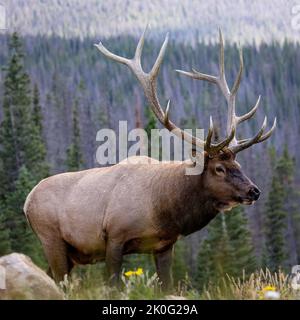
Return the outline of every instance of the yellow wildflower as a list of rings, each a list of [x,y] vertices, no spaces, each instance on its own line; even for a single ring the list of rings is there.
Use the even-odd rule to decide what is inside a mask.
[[[279,299],[280,297],[280,293],[276,291],[276,287],[269,285],[265,287],[260,291],[258,291],[258,296],[260,300],[267,299]]]
[[[143,269],[141,268],[139,268],[135,271],[131,271],[131,270],[124,273],[124,274],[126,277],[130,277],[134,275],[135,275],[139,276],[143,274]]]
[[[143,269],[142,268],[138,268],[135,274],[138,275],[142,275],[143,273]]]
[[[276,288],[273,286],[269,285],[265,287],[261,290],[264,292],[269,291],[276,291]]]

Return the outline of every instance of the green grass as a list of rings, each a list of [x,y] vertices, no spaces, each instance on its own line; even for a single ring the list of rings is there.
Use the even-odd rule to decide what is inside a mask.
[[[162,292],[160,284],[156,274],[151,274],[144,270],[143,274],[126,277],[123,272],[122,281],[122,289],[117,289],[108,285],[104,279],[104,272],[103,267],[95,266],[88,266],[73,273],[72,277],[64,281],[61,285],[65,292],[65,299],[104,300],[111,299],[134,300],[171,299],[228,300],[256,300],[269,299],[266,295],[269,290],[278,292],[282,300],[300,299],[300,292],[292,289],[290,281],[287,275],[282,272],[276,273],[272,273],[268,270],[260,270],[254,273],[249,277],[233,278],[228,275],[217,283],[210,283],[200,291],[195,289],[188,278],[177,284],[171,292],[167,295]]]

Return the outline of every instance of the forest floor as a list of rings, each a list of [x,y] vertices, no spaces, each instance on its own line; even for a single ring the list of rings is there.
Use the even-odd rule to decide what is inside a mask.
[[[65,292],[65,299],[104,300],[116,299],[133,300],[172,299],[222,300],[270,300],[274,299],[287,300],[300,300],[300,290],[293,289],[292,281],[289,276],[281,272],[277,273],[272,273],[267,270],[259,270],[248,277],[235,278],[228,276],[222,279],[217,283],[212,283],[208,285],[201,290],[195,288],[187,278],[180,283],[166,296],[162,291],[156,274],[150,274],[141,269],[125,272],[122,277],[122,281],[123,285],[121,290],[106,285],[102,273],[90,267],[87,271],[74,273],[70,279],[66,279],[61,284]]]

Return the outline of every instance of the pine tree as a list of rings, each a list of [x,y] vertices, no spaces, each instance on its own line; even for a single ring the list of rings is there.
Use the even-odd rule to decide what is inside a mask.
[[[189,267],[186,262],[187,260],[187,247],[186,243],[183,238],[182,240],[178,240],[174,246],[173,258],[172,265],[172,274],[175,287],[176,286],[178,282],[184,280],[189,272]]]
[[[39,180],[47,175],[48,171],[48,167],[45,162],[46,150],[40,134],[40,128],[34,123],[32,115],[33,114],[30,87],[30,79],[24,69],[24,56],[20,39],[15,32],[11,38],[9,47],[11,56],[6,72],[4,84],[4,95],[3,104],[4,116],[0,131],[0,143],[2,147],[0,154],[2,161],[2,171],[1,176],[4,180],[6,188],[5,192],[14,190],[14,182],[18,177],[20,168],[24,165],[31,170],[34,177]]]
[[[43,132],[42,123],[43,119],[41,110],[40,99],[40,95],[39,90],[37,84],[35,84],[33,91],[33,116],[32,116],[34,124],[37,128],[39,132],[39,134],[42,138]]]
[[[80,147],[80,132],[78,116],[78,100],[76,100],[75,103],[73,110],[73,127],[72,138],[72,142],[67,151],[67,161],[66,159],[67,166],[69,171],[77,171],[81,169],[83,164],[82,155]]]
[[[151,156],[151,151],[155,152],[153,153],[155,154],[157,150],[151,150],[151,130],[157,128],[157,123],[156,118],[151,108],[147,107],[145,111],[146,124],[144,128],[147,134],[148,138],[148,156]],[[154,147],[156,147],[155,145]]]
[[[228,274],[236,277],[240,277],[244,274],[249,275],[255,270],[256,262],[251,238],[247,224],[247,220],[245,216],[242,208],[234,208],[231,212],[224,214],[220,214],[208,225],[208,236],[203,242],[199,250],[196,277],[195,278],[197,287],[201,289],[209,283],[217,283]]]
[[[23,205],[28,194],[32,189],[36,183],[29,171],[24,165],[20,170],[19,176],[15,183],[15,190],[8,194],[4,202],[3,213],[6,218],[6,231],[9,230],[10,248],[12,251],[21,252],[30,256],[36,264],[43,265],[44,263],[44,258],[42,252],[41,246],[36,237],[33,233],[23,213]]]
[[[157,121],[155,116],[151,108],[147,107],[145,111],[146,123],[145,130],[147,134],[149,139],[150,139],[151,135],[151,130],[157,128]]]
[[[233,261],[233,250],[229,241],[228,232],[226,224],[226,218],[224,214],[220,214],[212,221],[208,227],[208,237],[204,240],[202,245],[199,251],[197,262],[196,282],[196,286],[201,290],[205,284],[206,285],[211,282],[215,283],[217,282],[228,273],[231,274],[231,265]]]
[[[22,47],[17,34],[13,33],[9,46],[11,56],[9,64],[6,70],[6,75],[4,83],[4,92],[3,105],[4,117],[1,125],[0,138],[0,144],[2,145],[0,157],[3,160],[2,165],[4,184],[6,187],[6,191],[11,191],[13,188],[13,184],[18,175],[18,170],[24,160],[24,153],[20,141],[20,134],[23,134],[23,124],[28,122],[30,102],[29,91],[29,79],[23,68],[23,56]]]
[[[41,136],[42,124],[37,113],[37,99],[32,106],[32,100],[30,88],[30,79],[24,69],[24,57],[21,42],[17,34],[15,32],[11,37],[9,46],[10,52],[10,58],[6,72],[4,83],[3,111],[4,111],[3,119],[0,130],[0,157],[1,161],[0,166],[0,173],[2,186],[0,196],[1,220],[2,225],[0,237],[6,237],[8,232],[11,250],[27,253],[34,258],[39,256],[41,251],[36,244],[37,241],[27,224],[23,211],[23,206],[27,195],[38,181],[46,176],[48,172],[48,166],[45,161],[46,150]]]
[[[256,270],[257,264],[256,258],[254,252],[254,248],[252,242],[252,238],[249,230],[248,221],[245,214],[243,207],[239,206],[231,211],[226,216],[226,221],[228,233],[230,239],[230,243],[234,251],[234,256],[233,273],[240,277],[243,271],[247,275],[249,275]]]
[[[287,252],[287,248],[285,238],[285,233],[287,217],[287,212],[285,207],[287,198],[289,194],[289,187],[293,174],[293,168],[294,166],[293,161],[289,155],[287,147],[285,147],[282,155],[275,165],[274,172],[271,184],[271,187],[266,205],[266,211],[265,232],[266,240],[265,256],[266,266],[272,271],[278,271],[279,268],[286,268]]]

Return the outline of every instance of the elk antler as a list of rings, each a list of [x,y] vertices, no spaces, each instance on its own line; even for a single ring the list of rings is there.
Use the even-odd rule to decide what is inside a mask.
[[[180,138],[195,146],[203,148],[210,154],[216,154],[222,149],[230,144],[235,135],[235,128],[233,125],[226,139],[216,144],[211,143],[211,139],[213,134],[213,124],[211,116],[210,119],[210,125],[207,137],[205,141],[189,134],[176,126],[169,118],[169,114],[170,100],[167,104],[166,111],[163,111],[157,95],[157,77],[161,66],[168,42],[168,34],[167,34],[154,65],[149,73],[145,73],[141,65],[141,57],[144,44],[145,35],[147,28],[146,28],[141,37],[136,48],[135,55],[131,60],[114,54],[105,48],[101,42],[95,45],[105,56],[117,62],[124,64],[129,67],[141,84],[144,90],[144,92],[155,115],[163,126]]]
[[[247,113],[241,116],[237,116],[235,112],[235,104],[236,96],[240,83],[243,70],[243,59],[242,50],[239,51],[240,64],[238,74],[230,92],[225,76],[224,57],[224,43],[221,30],[219,30],[220,51],[219,62],[219,76],[214,76],[198,72],[194,69],[190,72],[179,70],[175,70],[178,72],[194,79],[207,81],[217,85],[219,87],[227,102],[228,107],[227,128],[227,135],[229,136],[232,132],[236,132],[237,125],[242,122],[251,118],[255,113],[258,108],[260,100],[260,95],[254,107]],[[259,143],[269,138],[273,132],[276,126],[276,119],[275,117],[273,125],[268,132],[264,133],[268,119],[265,117],[262,127],[254,137],[238,141],[235,136],[230,142],[229,148],[232,152],[237,153],[257,143]]]

